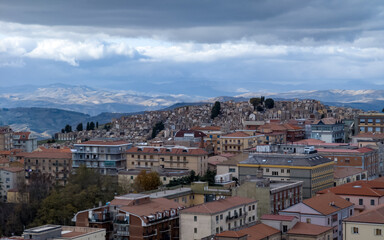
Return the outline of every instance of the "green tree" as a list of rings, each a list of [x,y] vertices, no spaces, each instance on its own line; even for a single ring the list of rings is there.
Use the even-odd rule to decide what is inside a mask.
[[[90,129],[90,124],[91,123],[87,122],[86,129],[88,132]]]
[[[96,123],[96,129],[100,128],[99,127],[99,123],[97,121]]]
[[[264,110],[264,108],[260,105],[258,105],[256,109],[258,112],[263,112]]]
[[[95,124],[92,120],[92,122],[90,122],[89,128],[91,129],[89,130],[94,130],[95,128]]]
[[[384,107],[382,110],[383,114],[384,112]]]
[[[163,123],[162,121],[157,123],[156,123],[152,130],[152,136],[151,134],[152,139],[156,137],[159,132],[161,132],[165,128]]]
[[[219,101],[216,101],[213,107],[212,106],[211,115],[211,119],[213,119],[217,117],[221,112],[221,106]]]
[[[162,183],[160,179],[159,175],[157,172],[153,172],[147,173],[147,171],[146,170],[142,170],[135,178],[133,186],[136,192],[140,192],[153,190],[158,188]]]
[[[257,105],[258,106],[262,103],[261,98],[252,98],[251,97],[250,102],[253,106],[255,111],[257,109]]]
[[[268,109],[272,109],[274,106],[274,100],[271,98],[269,98],[265,100],[265,107]]]
[[[80,132],[81,131],[83,131],[83,124],[81,123],[79,123],[76,128],[76,130]]]
[[[64,129],[66,133],[72,132],[72,127],[68,124],[67,124]]]
[[[104,125],[104,129],[107,131],[109,131],[112,127],[111,123],[108,123]]]
[[[208,182],[209,185],[215,185],[215,181],[216,171],[207,170],[207,171],[204,175],[204,176],[200,178],[200,181]]]

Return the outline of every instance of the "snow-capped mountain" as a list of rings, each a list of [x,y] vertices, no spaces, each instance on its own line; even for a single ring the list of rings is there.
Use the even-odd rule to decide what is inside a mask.
[[[0,89],[0,107],[12,108],[15,107],[42,107],[57,108],[85,113],[92,115],[96,115],[102,112],[132,112],[148,110],[154,110],[164,108],[176,103],[187,101],[195,101],[198,99],[181,94],[177,95],[151,95],[138,93],[131,91],[124,91],[104,90],[96,89],[85,86],[75,86],[60,84],[54,84],[42,87],[29,86],[13,88],[4,88]]]

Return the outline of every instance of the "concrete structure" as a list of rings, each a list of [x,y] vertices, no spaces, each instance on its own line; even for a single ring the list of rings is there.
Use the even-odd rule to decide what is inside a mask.
[[[108,205],[78,212],[73,219],[77,226],[104,228],[107,230],[106,239],[115,239],[119,240],[128,239],[179,239],[179,213],[183,206],[173,201],[163,198],[151,199],[148,195],[140,194],[127,194],[127,195],[116,197]]]
[[[197,174],[204,175],[208,168],[208,153],[204,149],[196,148],[191,148],[179,146],[165,147],[141,146],[137,147],[133,147],[126,152],[127,166],[128,169],[135,168],[147,168],[158,167],[163,168],[176,169],[193,170]]]
[[[8,126],[0,126],[0,151],[11,150],[13,147],[12,142],[13,144],[12,139],[13,133],[12,129]]]
[[[347,183],[362,180],[367,179],[368,175],[368,171],[360,168],[350,167],[339,167],[335,166],[334,171],[334,186],[338,186]]]
[[[355,205],[355,211],[359,212],[367,210],[374,208],[378,205],[384,203],[384,176],[380,179],[374,180],[369,181],[365,180],[356,181],[331,188],[318,192],[318,194],[325,194],[331,192],[349,201]]]
[[[246,149],[251,148],[257,145],[257,138],[261,136],[255,136],[256,132],[254,131],[237,131],[239,132],[235,132],[228,134],[222,136],[220,142],[221,145],[220,150],[221,153],[233,153],[235,154],[243,152]]]
[[[303,198],[309,198],[315,195],[319,191],[333,186],[334,178],[334,165],[333,161],[327,158],[320,156],[316,153],[312,154],[286,154],[264,153],[252,153],[247,160],[243,161],[238,164],[240,182],[242,182],[248,178],[253,178],[257,177],[257,169],[260,168],[263,170],[263,176],[272,180],[292,181],[303,181]]]
[[[24,166],[26,173],[26,178],[28,179],[31,173],[36,171],[37,172],[46,173],[52,175],[52,181],[59,185],[66,185],[67,181],[72,168],[72,155],[70,149],[44,149],[41,151],[36,151],[29,153],[23,154],[24,160]]]
[[[210,143],[212,144],[214,151],[215,154],[218,154],[220,151],[220,137],[224,134],[221,130],[221,127],[217,126],[207,126],[203,125],[201,126],[195,126],[191,128],[191,130],[195,130],[203,132],[206,136],[204,139],[205,142]]]
[[[308,199],[307,199],[302,202],[295,205],[279,212],[282,215],[290,216],[294,216],[298,218],[300,222],[309,223],[327,227],[333,228],[333,233],[334,239],[342,240],[343,238],[342,220],[353,215],[353,203],[350,202],[332,193],[328,193]]]
[[[318,139],[324,141],[328,143],[336,143],[343,142],[344,140],[344,124],[342,121],[334,119],[335,118],[324,118],[314,122],[311,125],[311,138]]]
[[[255,224],[257,220],[257,201],[252,199],[237,197],[231,197],[199,205],[182,210],[180,216],[180,223],[181,231],[180,236],[182,240],[203,239],[228,230],[232,230],[249,225]]]
[[[41,226],[24,230],[23,234],[22,239],[45,240],[61,240],[65,239],[82,240],[88,240],[92,239],[97,240],[105,240],[106,230],[102,229],[83,227],[66,226],[52,225],[44,225]]]
[[[303,182],[301,181],[296,182],[292,181],[272,181],[268,179],[264,178],[259,178],[255,179],[251,179],[246,181],[232,191],[233,196],[239,196],[254,199],[258,201],[258,218],[265,214],[276,213],[280,210],[284,209],[298,203],[302,201],[302,191]]]
[[[364,114],[359,114],[357,118],[356,119],[355,125],[357,129],[356,128],[356,133],[369,133],[367,132],[376,133],[384,133],[384,113],[362,113]]]
[[[191,142],[198,143],[204,141],[204,138],[207,136],[203,132],[195,130],[180,130],[176,132],[174,139],[177,143],[178,141]]]
[[[379,171],[379,164],[378,151],[374,149],[363,147],[365,148],[351,149],[334,149],[316,148],[319,155],[326,157],[334,161],[336,166],[348,166],[357,168],[361,168],[368,171],[368,176],[373,176],[378,175]]]
[[[279,215],[275,214],[273,215],[271,214],[263,214],[260,219],[262,223],[269,226],[277,229],[281,232],[283,240],[284,239],[286,239],[286,235],[288,230],[292,229],[299,221],[298,217],[292,216]]]
[[[34,151],[37,147],[37,137],[32,136],[31,132],[14,132],[13,135],[12,139],[13,141],[13,148],[17,149],[21,149],[26,152],[30,152]]]
[[[384,203],[372,209],[363,212],[355,216],[353,216],[343,220],[344,240],[358,240],[365,239],[365,240],[383,239],[384,235]]]
[[[9,190],[13,189],[17,189],[20,184],[24,181],[24,168],[16,167],[1,167],[0,170],[0,201],[5,202],[7,201],[7,194]]]
[[[118,171],[126,169],[126,161],[125,152],[133,145],[129,143],[124,141],[118,141],[110,139],[103,140],[94,140],[85,142],[78,144],[74,144],[74,149],[72,149],[72,167],[75,171],[80,165],[85,165],[89,168],[92,168],[98,171],[102,174],[107,175],[117,175]]]
[[[333,232],[333,228],[331,227],[323,226],[312,224],[300,222],[297,222],[294,227],[287,232],[287,240],[326,240],[337,239],[334,234]]]
[[[249,155],[248,153],[244,152],[230,157],[228,157],[228,160],[221,162],[216,164],[216,173],[219,175],[227,173],[231,173],[234,178],[238,179],[239,177],[239,173],[237,164],[240,162],[245,160],[248,159]]]

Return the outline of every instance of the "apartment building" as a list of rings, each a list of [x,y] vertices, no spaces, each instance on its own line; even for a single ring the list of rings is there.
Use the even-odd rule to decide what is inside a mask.
[[[367,179],[368,175],[368,171],[360,168],[350,167],[339,167],[335,166],[334,171],[334,186],[338,186],[347,183]]]
[[[382,204],[371,209],[354,216],[352,216],[343,220],[344,240],[379,239],[383,239],[384,235],[384,204]]]
[[[265,178],[248,179],[238,187],[232,190],[233,196],[237,196],[249,198],[253,199],[258,200],[258,218],[265,214],[277,213],[281,210],[289,207],[302,201],[302,193],[303,181],[275,181]]]
[[[12,129],[8,126],[0,126],[0,151],[2,151],[11,150],[13,146],[12,145],[12,137],[13,133]]]
[[[26,152],[30,152],[34,151],[37,147],[37,137],[35,137],[30,133],[32,132],[14,132],[13,135],[12,140],[13,138],[13,148],[18,149],[20,149]]]
[[[262,169],[263,173],[263,177],[273,180],[288,181],[303,181],[303,198],[309,198],[316,195],[314,194],[319,191],[333,186],[334,180],[334,162],[331,160],[315,153],[309,154],[303,154],[299,153],[293,154],[267,153],[252,153],[247,160],[243,161],[238,164],[239,172],[239,179],[241,183],[248,178],[257,178],[258,173],[257,169]]]
[[[318,194],[323,194],[331,192],[354,204],[355,204],[355,208],[356,212],[360,212],[374,208],[379,205],[384,203],[384,182],[382,177],[381,179],[368,181],[366,180],[362,180],[344,184],[342,185],[320,191]]]
[[[325,118],[318,120],[314,121],[311,125],[311,138],[316,139],[318,139],[326,142],[327,143],[339,143],[344,141],[344,123],[340,120],[339,120],[332,118]]]
[[[128,194],[121,196],[115,197],[108,205],[78,212],[72,220],[76,222],[76,226],[104,228],[107,230],[106,239],[116,239],[120,240],[127,239],[169,239],[173,240],[179,239],[179,214],[183,206],[173,201],[163,198],[150,199],[150,196],[142,194]]]
[[[204,149],[196,148],[191,148],[179,146],[162,147],[146,146],[139,146],[137,147],[133,147],[126,151],[127,167],[128,169],[137,168],[151,168],[156,167],[168,169],[180,169],[193,171],[197,174],[204,175],[208,168],[208,153]]]
[[[221,147],[220,143],[220,139],[223,134],[225,134],[221,131],[221,127],[219,126],[195,126],[190,129],[203,132],[206,135],[204,139],[205,142],[212,144],[214,151],[215,154],[218,154],[220,151],[220,147]]]
[[[261,240],[265,239],[272,240],[280,240],[281,238],[281,232],[278,230],[262,223],[260,223],[253,226],[235,231],[226,231],[215,235],[215,240]]]
[[[240,131],[228,134],[222,136],[220,142],[221,146],[220,147],[220,152],[223,153],[231,153],[235,154],[240,153],[247,149],[251,148],[257,145],[257,140],[258,136],[255,136],[255,131],[246,131],[248,132],[241,131]]]
[[[24,168],[16,167],[1,167],[0,170],[0,201],[2,202],[6,202],[7,200],[7,194],[9,190],[16,189],[21,182],[24,181]]]
[[[327,193],[307,199],[302,202],[283,210],[279,212],[280,215],[293,216],[297,217],[300,222],[308,223],[333,228],[333,239],[342,240],[343,238],[343,231],[342,220],[353,215],[354,211],[354,204],[332,193]]]
[[[384,133],[384,113],[362,113],[364,114],[359,114],[356,120],[355,124],[356,128],[357,128],[355,132],[358,133],[369,133],[367,132],[374,133]]]
[[[365,147],[361,148],[349,149],[333,148],[335,149],[322,148],[317,148],[318,154],[322,156],[330,159],[334,161],[336,166],[345,167],[351,167],[360,168],[368,171],[368,176],[374,176],[379,174],[379,163],[378,150]]]
[[[85,165],[89,168],[95,169],[104,175],[117,175],[118,171],[126,169],[126,159],[125,152],[133,145],[127,142],[110,139],[104,139],[102,140],[94,140],[88,141],[78,144],[74,144],[74,149],[72,149],[72,168],[75,170],[81,166],[79,165]]]
[[[215,235],[224,231],[237,229],[244,226],[256,224],[257,218],[257,201],[252,199],[237,197],[230,197],[221,199],[192,207],[182,210],[180,214],[180,223],[181,231],[180,236],[182,240],[203,239],[207,239]]]
[[[52,181],[59,185],[66,185],[70,173],[72,169],[72,154],[70,149],[44,149],[40,151],[36,151],[29,153],[23,153],[24,160],[24,164],[25,174],[27,180],[32,172],[39,172],[44,174],[48,174],[52,176]]]

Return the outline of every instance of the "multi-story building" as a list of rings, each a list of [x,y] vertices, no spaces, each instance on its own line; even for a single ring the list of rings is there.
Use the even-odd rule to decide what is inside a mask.
[[[177,143],[177,141],[191,142],[198,143],[204,141],[204,139],[206,136],[203,132],[195,130],[180,130],[176,132],[174,139]]]
[[[367,132],[376,133],[384,133],[384,113],[362,113],[364,114],[359,114],[356,120],[355,124],[356,128],[357,128],[355,132],[358,133],[369,133]]]
[[[356,181],[331,188],[318,192],[318,194],[323,194],[331,192],[341,197],[354,204],[355,204],[355,208],[356,212],[359,212],[371,209],[376,207],[376,206],[384,203],[384,193],[382,189],[384,189],[384,184],[383,178],[375,180],[368,181],[364,180]]]
[[[0,151],[9,150],[11,150],[13,146],[12,145],[12,137],[13,133],[12,129],[8,126],[0,126]]]
[[[226,231],[215,235],[215,240],[261,240],[265,239],[270,240],[280,240],[281,238],[281,233],[279,230],[269,226],[262,223],[260,223],[250,227],[242,229],[235,231]]]
[[[119,141],[108,139],[103,140],[94,140],[88,141],[78,144],[74,144],[74,149],[72,149],[72,167],[75,171],[81,165],[85,165],[89,168],[94,169],[105,175],[117,175],[118,171],[126,169],[126,159],[125,152],[133,145],[129,143],[124,141]]]
[[[32,136],[31,132],[14,132],[13,135],[13,148],[20,149],[21,149],[26,152],[30,152],[34,151],[37,147],[37,138],[33,136]]]
[[[159,198],[151,199],[150,196],[142,194],[129,194],[117,197],[106,206],[86,210],[78,212],[73,219],[76,223],[76,226],[104,228],[107,230],[106,239],[117,239],[121,240],[126,239],[179,239],[179,214],[183,206],[173,201],[163,198]]]
[[[347,149],[336,149],[317,148],[318,154],[329,159],[334,160],[335,165],[342,167],[351,167],[360,168],[368,171],[368,176],[373,176],[378,175],[379,171],[379,165],[378,150],[373,149],[364,147],[365,148]]]
[[[240,153],[247,149],[251,148],[257,145],[257,140],[258,136],[253,135],[257,132],[253,131],[248,131],[246,132],[242,131],[238,131],[233,133],[227,134],[222,136],[220,142],[221,146],[220,147],[220,152],[223,153]]]
[[[180,234],[181,240],[202,239],[209,239],[214,235],[229,230],[233,230],[250,225],[256,224],[257,218],[257,200],[239,197],[229,197],[224,199],[220,199],[216,201],[209,202],[182,210],[180,216],[180,224],[181,230]]]
[[[272,181],[266,178],[257,178],[255,179],[251,179],[246,181],[238,187],[233,190],[232,195],[237,196],[245,197],[253,199],[258,200],[258,215],[259,219],[263,214],[277,213],[281,210],[289,207],[302,201],[302,189],[303,181],[294,182],[296,181]]]
[[[339,143],[344,141],[344,124],[342,121],[332,118],[325,118],[318,120],[314,121],[311,125],[311,138],[316,139],[318,139],[326,142],[327,143]]]
[[[204,139],[205,142],[210,143],[212,144],[214,151],[215,154],[218,154],[220,151],[220,137],[224,134],[221,130],[221,127],[217,126],[194,126],[196,127],[192,127],[191,130],[195,130],[203,132],[206,136]]]
[[[360,168],[350,167],[335,167],[334,170],[334,186],[338,186],[346,183],[367,179],[368,175],[368,171]]]
[[[0,170],[0,201],[5,202],[7,199],[7,192],[12,189],[16,189],[24,179],[24,170],[23,168],[15,167],[1,167]]]
[[[208,153],[204,149],[196,148],[191,148],[179,146],[166,147],[140,146],[138,147],[133,147],[126,152],[127,166],[128,169],[137,168],[145,168],[149,169],[155,167],[174,169],[181,169],[193,171],[197,174],[204,175],[208,168]]]
[[[309,154],[303,154],[299,153],[293,154],[265,153],[252,153],[247,160],[243,161],[238,164],[239,172],[239,179],[241,183],[248,178],[256,178],[258,173],[257,169],[262,169],[264,177],[272,180],[293,181],[303,181],[303,198],[309,198],[315,195],[319,191],[333,186],[334,180],[334,162],[331,160],[315,153]]]
[[[379,239],[383,239],[384,233],[384,203],[376,207],[356,215],[343,220],[344,240]]]
[[[48,174],[52,176],[52,181],[59,185],[64,185],[67,183],[70,172],[71,174],[72,164],[72,155],[70,149],[45,149],[41,151],[36,151],[29,153],[23,153],[24,161],[24,166],[26,173],[26,178],[29,178],[30,174],[35,171],[45,174]]]
[[[106,230],[98,228],[78,227],[72,226],[48,225],[44,225],[42,226],[36,227],[28,229],[25,229],[21,238],[15,238],[18,239],[23,239],[46,240],[84,240],[88,239],[99,240],[105,240]]]
[[[343,235],[342,220],[353,215],[354,211],[354,204],[332,193],[327,193],[322,195],[316,196],[312,198],[304,200],[304,201],[279,212],[280,215],[294,216],[298,218],[300,222],[314,224],[333,228],[333,235],[334,239],[341,240],[343,239]]]

